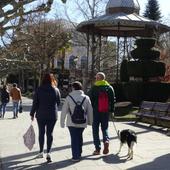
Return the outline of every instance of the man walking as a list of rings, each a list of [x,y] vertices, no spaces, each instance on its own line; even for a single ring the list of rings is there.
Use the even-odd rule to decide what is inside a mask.
[[[108,154],[109,152],[109,143],[108,128],[109,116],[109,112],[113,112],[114,110],[115,95],[114,91],[112,87],[105,79],[105,74],[102,72],[98,72],[96,75],[96,81],[94,85],[89,92],[89,95],[92,103],[93,109],[93,115],[94,113],[93,119],[93,123],[92,127],[93,133],[93,137],[95,148],[95,152],[94,150],[93,155],[98,155],[100,154],[101,146],[99,134],[99,127],[101,123],[101,128],[103,137],[103,141],[104,145],[103,154]]]
[[[19,101],[21,105],[22,101],[21,96],[21,90],[18,88],[16,82],[15,84],[14,82],[13,87],[10,92],[10,96],[11,96],[13,103],[13,117],[14,119],[18,117],[19,105]]]

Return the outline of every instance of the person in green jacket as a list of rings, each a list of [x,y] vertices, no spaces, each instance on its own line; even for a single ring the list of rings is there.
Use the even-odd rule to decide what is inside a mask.
[[[109,113],[110,113],[114,112],[114,108],[115,96],[114,90],[110,84],[105,80],[105,74],[102,72],[98,72],[96,75],[96,81],[94,85],[92,87],[89,92],[89,96],[91,100],[93,109],[93,122],[92,127],[93,135],[93,139],[95,147],[95,152],[94,150],[93,155],[98,155],[100,154],[101,146],[99,134],[99,127],[101,124],[101,128],[103,136],[103,141],[104,145],[103,154],[108,154],[109,152],[109,140],[108,131]]]

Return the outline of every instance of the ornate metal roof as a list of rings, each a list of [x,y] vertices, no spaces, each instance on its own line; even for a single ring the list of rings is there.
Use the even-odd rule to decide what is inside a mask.
[[[160,23],[149,19],[139,15],[139,11],[140,7],[138,1],[136,0],[110,0],[107,5],[106,8],[106,14],[87,21],[81,22],[77,27],[78,31],[87,33],[92,34],[92,33],[107,36],[112,36],[129,37],[136,36],[147,37],[151,37],[156,33],[160,34],[163,33],[168,32],[170,31],[170,27],[166,25]]]
[[[140,6],[137,0],[109,0],[109,1],[106,7],[106,14],[111,14],[119,12],[132,13],[139,13],[140,7]]]

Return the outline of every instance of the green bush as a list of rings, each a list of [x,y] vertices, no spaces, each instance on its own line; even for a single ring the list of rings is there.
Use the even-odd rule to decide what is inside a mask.
[[[129,81],[129,77],[127,73],[127,63],[128,61],[127,60],[123,60],[120,67],[120,78],[121,82],[128,82]]]
[[[136,42],[137,48],[131,51],[132,58],[142,60],[158,60],[160,55],[160,51],[157,49],[153,48],[155,44],[155,41],[157,41],[153,38],[146,38],[142,39],[137,39]]]
[[[137,47],[141,48],[145,49],[143,48],[152,49],[150,48],[154,47],[156,40],[155,38],[143,38],[141,39],[137,39],[135,43],[136,43]]]
[[[127,72],[128,76],[140,77],[145,78],[153,77],[164,76],[165,72],[165,64],[163,62],[149,61],[131,61],[127,63]]]
[[[133,105],[138,106],[141,102],[141,101],[145,100],[149,101],[166,102],[170,97],[170,84],[166,83],[152,82],[130,82],[126,83],[122,83],[122,89],[127,101],[131,101]]]
[[[143,83],[141,82],[129,82],[127,83],[123,83],[123,92],[127,100],[128,101],[132,102],[133,105],[139,105],[143,98]]]
[[[168,83],[152,82],[147,82],[149,83],[144,83],[143,86],[144,95],[143,98],[149,100],[149,101],[153,101],[166,102],[170,96],[170,84]]]
[[[137,48],[131,51],[132,58],[142,60],[159,60],[160,52],[159,50],[153,49],[141,48]]]
[[[112,84],[112,88],[113,87],[115,92],[116,102],[126,101],[127,100],[124,93],[123,88],[123,84],[125,83],[114,83],[116,84]]]

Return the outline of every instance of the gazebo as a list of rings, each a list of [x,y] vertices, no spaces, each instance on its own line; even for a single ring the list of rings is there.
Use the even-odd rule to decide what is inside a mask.
[[[89,37],[91,34],[92,38],[92,46],[94,43],[94,36],[96,35],[100,37],[101,40],[101,36],[113,36],[117,37],[117,66],[118,66],[119,58],[119,41],[120,37],[125,37],[123,38],[132,37],[137,37],[135,36],[144,37],[152,37],[170,31],[170,27],[153,20],[144,17],[139,15],[140,7],[140,6],[137,0],[109,0],[109,1],[106,7],[106,11],[104,15],[91,19],[90,20],[81,22],[77,27],[78,32],[86,33],[88,38],[88,45],[89,43]],[[92,50],[92,63],[93,61],[93,54],[94,52]],[[99,44],[100,49],[101,48],[101,44]],[[117,76],[118,78],[118,74],[117,72]]]
[[[101,16],[91,19],[90,20],[81,22],[77,27],[77,31],[88,34],[87,35],[88,49],[89,51],[89,43],[91,42],[92,46],[92,65],[93,65],[95,52],[93,51],[97,48],[93,48],[95,45],[96,47],[95,40],[95,36],[98,36],[100,40],[99,43],[99,52],[101,52],[102,45],[101,41],[101,37],[103,36],[105,37],[110,36],[117,37],[117,50],[116,67],[117,65],[116,72],[116,80],[118,80],[119,64],[119,54],[120,38],[124,38],[124,40],[129,37],[156,37],[162,34],[170,31],[170,27],[168,26],[153,20],[144,17],[139,15],[140,6],[137,0],[109,0],[109,1],[106,7],[105,14]],[[92,75],[94,71],[92,67]],[[90,55],[88,51],[87,56]],[[91,37],[91,41],[90,40]]]

